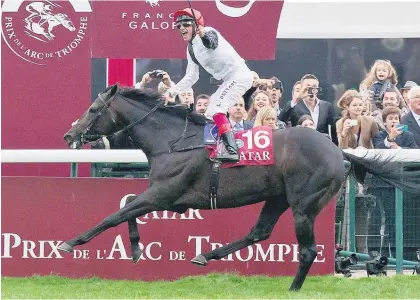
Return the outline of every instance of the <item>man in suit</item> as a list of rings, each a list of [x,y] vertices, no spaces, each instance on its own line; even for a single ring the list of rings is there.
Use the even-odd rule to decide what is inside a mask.
[[[397,127],[400,123],[401,113],[400,108],[390,106],[383,109],[382,116],[385,127],[385,129],[377,133],[373,138],[373,144],[376,149],[399,149],[403,148],[414,149],[419,149],[414,139],[414,135],[409,131],[403,131]]]
[[[333,106],[329,102],[318,99],[319,81],[315,75],[306,73],[300,81],[301,86],[300,97],[288,103],[283,111],[279,115],[280,120],[287,123],[289,119],[293,127],[297,126],[299,119],[304,115],[310,115],[313,119],[316,130],[322,133],[329,134],[330,132],[329,126],[331,126],[331,136],[334,143],[338,143],[336,135],[335,124],[337,120]]]
[[[411,111],[405,115],[402,119],[402,124],[408,125],[408,130],[413,134],[417,145],[420,145],[420,86],[418,86],[410,89],[407,96],[409,103],[410,103]]]
[[[251,129],[253,126],[253,122],[245,120],[245,108],[244,99],[240,96],[237,100],[236,104],[230,107],[228,111],[229,115],[229,121],[231,125],[234,132],[239,131]]]

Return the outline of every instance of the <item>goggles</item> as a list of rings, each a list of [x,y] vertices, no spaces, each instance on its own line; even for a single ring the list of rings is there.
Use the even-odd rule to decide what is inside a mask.
[[[193,21],[180,21],[178,22],[177,22],[176,26],[179,30],[182,27],[187,28],[191,27],[194,23]]]

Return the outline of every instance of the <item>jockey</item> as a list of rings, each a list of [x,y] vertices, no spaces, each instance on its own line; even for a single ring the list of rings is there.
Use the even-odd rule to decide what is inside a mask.
[[[168,90],[169,95],[178,94],[192,87],[199,80],[199,64],[217,80],[223,80],[223,82],[215,93],[211,96],[209,105],[206,113],[206,117],[213,120],[217,127],[222,140],[225,146],[226,151],[216,158],[222,161],[239,162],[238,149],[235,140],[234,133],[228,120],[226,114],[229,108],[235,104],[238,98],[251,88],[253,83],[253,74],[244,61],[230,44],[224,38],[218,31],[211,27],[204,27],[204,19],[200,12],[194,9],[187,8],[174,13],[174,19],[184,41],[189,43],[187,50],[187,57],[188,63],[185,75],[182,80]]]

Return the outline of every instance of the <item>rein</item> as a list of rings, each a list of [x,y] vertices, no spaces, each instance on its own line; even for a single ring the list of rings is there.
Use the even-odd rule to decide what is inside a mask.
[[[85,144],[90,143],[95,143],[98,139],[105,138],[103,137],[108,138],[120,133],[124,132],[139,124],[146,119],[149,115],[157,110],[163,103],[163,101],[159,101],[150,111],[138,120],[126,126],[120,130],[109,135],[101,135],[97,134],[93,135],[82,134],[82,140],[85,141]],[[95,117],[89,125],[86,130],[86,132],[88,132],[90,128],[99,118],[103,112],[107,110],[110,106],[110,102],[114,100],[116,95],[116,94],[106,102],[103,98],[101,94],[97,94],[102,103],[104,104],[100,111]],[[117,123],[113,117],[111,115],[111,119],[115,125]],[[96,140],[94,141],[88,141],[90,140]]]
[[[126,126],[120,130],[113,133],[109,135],[102,135],[96,134],[92,135],[86,134],[90,129],[90,128],[109,107],[111,102],[115,99],[116,94],[107,101],[104,100],[101,94],[98,94],[98,96],[103,105],[101,109],[85,129],[85,133],[81,135],[81,139],[83,144],[96,144],[100,139],[104,140],[105,145],[108,145],[109,150],[109,141],[105,142],[105,140],[123,132],[125,132],[144,121],[147,117],[157,110],[165,102],[159,101],[151,110],[138,120]],[[202,148],[204,148],[204,144],[200,145],[183,148],[173,151],[172,147],[184,137],[187,131],[189,122],[186,116],[184,130],[179,138],[169,144],[168,150],[160,151],[153,154],[154,156],[158,155],[167,154],[175,152],[180,152],[192,150]],[[111,116],[111,118],[114,124],[118,122]]]

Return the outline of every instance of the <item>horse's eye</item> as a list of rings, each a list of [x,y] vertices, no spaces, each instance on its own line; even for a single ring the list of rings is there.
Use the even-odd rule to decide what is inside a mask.
[[[90,108],[89,111],[91,113],[96,113],[97,112],[97,108]]]

